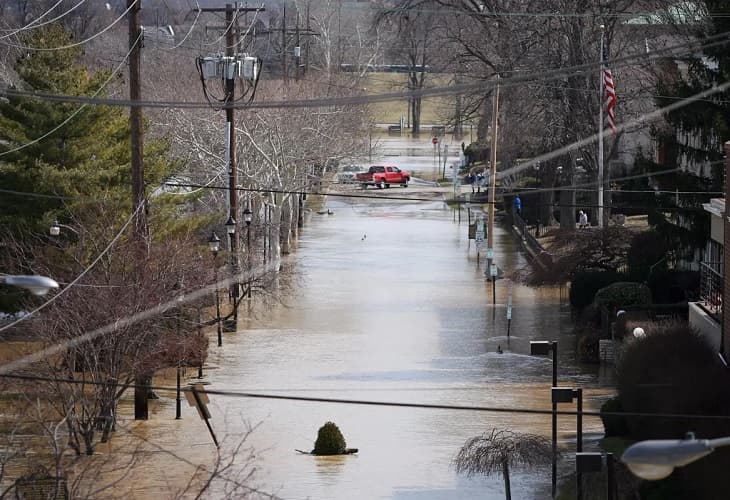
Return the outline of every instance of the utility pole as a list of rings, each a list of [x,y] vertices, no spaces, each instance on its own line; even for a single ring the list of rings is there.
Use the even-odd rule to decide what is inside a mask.
[[[497,145],[498,129],[499,101],[499,76],[497,73],[494,94],[492,125],[492,139],[491,154],[490,177],[488,217],[488,234],[487,243],[488,249],[494,249],[494,229],[496,186]],[[488,260],[488,270],[491,269],[492,260],[491,256]]]
[[[296,44],[293,56],[296,61],[296,65],[295,78],[298,80],[302,74],[301,69],[301,53],[300,38],[319,35],[320,34],[311,30],[309,24],[309,7],[307,4],[307,28],[300,28],[300,19],[298,11],[295,28],[287,28],[286,21],[286,6],[283,7],[282,19],[280,28],[273,28],[257,31],[257,35],[281,35],[281,68],[282,80],[286,86],[289,80],[288,61],[289,36],[294,35]],[[308,59],[308,49],[305,53],[305,74],[307,69]]]
[[[131,159],[132,181],[133,209],[136,213],[134,221],[134,235],[141,248],[144,243],[146,236],[146,214],[143,206],[145,202],[144,183],[143,148],[142,108],[138,106],[130,106]],[[129,47],[130,51],[129,62],[129,88],[131,101],[141,101],[140,68],[142,37],[140,25],[140,2],[136,0],[127,0],[129,11]]]
[[[228,152],[227,156],[229,161],[227,166],[229,175],[229,220],[240,221],[238,213],[237,172],[235,130],[234,116],[235,111],[232,106],[235,96],[235,81],[231,75],[226,75],[225,84],[225,94],[224,101],[226,105],[226,115]],[[237,24],[237,18],[234,20],[234,12],[232,4],[226,4],[226,24],[229,28],[226,33],[226,57],[233,58],[239,42],[238,37],[238,30],[234,28],[234,23]],[[236,230],[230,237],[231,253],[231,264],[233,273],[237,275],[239,268],[238,255],[239,231]],[[233,301],[234,323],[237,324],[238,314],[237,302],[239,294],[239,284],[236,280],[231,286]]]
[[[144,182],[142,122],[142,108],[138,106],[130,106],[130,135],[133,214],[134,212],[133,232],[137,255],[136,265],[138,276],[143,274],[143,262],[146,257],[146,222]],[[130,101],[141,101],[140,66],[140,53],[142,32],[140,26],[140,2],[136,0],[127,0],[128,14],[128,40],[130,52],[129,59],[129,83]],[[150,378],[147,373],[137,373],[135,377],[134,402],[135,420],[148,420],[148,389]]]
[[[224,8],[207,8],[197,9],[201,12],[225,12],[226,26],[225,25],[226,41],[225,57],[209,57],[199,59],[203,81],[211,79],[224,80],[224,96],[221,102],[225,108],[226,118],[226,166],[228,170],[229,188],[229,220],[235,223],[241,220],[238,213],[238,183],[236,153],[235,114],[235,88],[236,78],[240,78],[242,73],[245,79],[251,82],[258,79],[258,59],[245,54],[236,53],[240,43],[240,32],[238,28],[238,14],[263,11],[263,8],[246,8],[228,3]],[[237,275],[239,271],[239,250],[240,232],[234,227],[233,232],[229,234],[232,274]],[[236,281],[231,286],[231,295],[233,299],[233,322],[237,324],[238,314],[238,298],[240,294],[240,284]]]

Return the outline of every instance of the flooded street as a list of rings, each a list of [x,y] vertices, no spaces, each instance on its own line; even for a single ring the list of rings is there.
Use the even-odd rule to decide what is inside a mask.
[[[549,410],[551,360],[529,356],[529,339],[559,340],[559,384],[585,388],[585,409],[596,409],[606,391],[597,366],[576,366],[568,308],[561,308],[559,288],[532,289],[514,284],[511,336],[507,339],[506,305],[510,280],[497,281],[496,307],[492,306],[491,284],[484,281],[483,264],[478,268],[474,244],[468,245],[465,213],[460,225],[442,201],[383,201],[329,197],[327,204],[333,215],[314,215],[302,231],[293,262],[302,279],[294,295],[283,304],[239,322],[239,332],[226,334],[222,349],[212,339],[206,379],[212,390],[384,402]],[[246,421],[256,427],[246,441],[255,451],[258,470],[251,485],[285,499],[447,499],[504,498],[502,476],[465,478],[456,474],[450,462],[467,438],[498,428],[550,436],[550,416],[521,414],[215,396],[211,396],[212,425],[228,451],[244,433]],[[182,420],[174,421],[174,400],[164,393],[149,422],[125,423],[166,450],[193,463],[209,462],[213,448],[203,423],[186,404]],[[296,453],[295,449],[311,451],[319,427],[329,420],[337,423],[356,456],[316,457]],[[187,481],[192,467],[164,452],[154,458],[154,469],[168,472],[152,484],[139,483],[139,498]],[[516,498],[547,498],[550,492],[550,464],[535,474],[512,470],[512,490]],[[497,228],[495,258],[506,274],[526,264],[510,236]],[[561,442],[568,451],[574,451],[575,418],[559,417]],[[600,437],[602,426],[597,418],[584,419],[586,449]],[[560,464],[561,475],[571,471],[571,458]],[[406,191],[392,187],[387,194],[398,195]],[[213,499],[223,495],[221,488],[212,494]]]

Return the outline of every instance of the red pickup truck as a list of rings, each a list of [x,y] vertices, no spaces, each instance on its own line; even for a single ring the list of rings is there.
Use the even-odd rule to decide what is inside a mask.
[[[384,166],[371,166],[367,172],[359,173],[356,176],[356,181],[360,184],[363,189],[370,185],[376,186],[380,189],[389,188],[391,184],[399,184],[406,188],[410,180],[410,175],[408,171],[400,170],[397,166],[386,165]]]

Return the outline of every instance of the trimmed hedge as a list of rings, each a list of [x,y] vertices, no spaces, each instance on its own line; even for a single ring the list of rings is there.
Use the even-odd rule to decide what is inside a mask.
[[[611,310],[619,307],[634,306],[642,306],[651,305],[652,301],[652,297],[651,290],[645,285],[641,283],[629,282],[617,282],[600,289],[595,295],[594,302],[599,307],[603,306]]]
[[[612,271],[579,271],[575,275],[570,285],[569,292],[569,299],[572,306],[577,309],[581,310],[588,306],[592,303],[597,292],[601,289],[615,282],[625,281],[625,275]]]

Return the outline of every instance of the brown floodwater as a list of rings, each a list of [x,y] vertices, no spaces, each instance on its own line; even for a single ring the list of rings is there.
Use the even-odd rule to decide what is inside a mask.
[[[385,402],[549,410],[551,360],[529,356],[529,340],[559,340],[559,385],[584,388],[584,408],[595,410],[612,390],[610,370],[577,364],[565,290],[555,287],[533,288],[512,284],[513,311],[508,339],[506,312],[510,282],[504,278],[496,283],[496,306],[492,305],[492,284],[485,282],[483,261],[478,267],[474,245],[467,244],[465,215],[460,225],[442,202],[373,202],[330,198],[327,205],[334,215],[314,215],[303,230],[292,263],[302,278],[293,295],[282,304],[243,317],[236,333],[225,333],[223,348],[216,347],[213,331],[204,381],[213,390]],[[496,428],[550,436],[550,416],[474,411],[296,401],[211,395],[212,425],[227,456],[253,426],[243,446],[254,453],[256,471],[246,484],[285,499],[388,499],[411,500],[504,498],[502,476],[468,478],[456,474],[451,462],[466,439]],[[134,423],[128,399],[119,408],[120,428],[115,439],[133,435],[146,451],[144,471],[138,469],[117,489],[128,498],[166,498],[185,487],[197,465],[210,468],[215,452],[208,431],[193,409],[183,400],[183,419],[174,420],[174,394],[163,391],[153,405],[150,421]],[[357,455],[316,457],[295,452],[312,448],[319,427],[329,420],[336,423]],[[511,471],[514,498],[548,498],[550,486],[550,464],[535,472]],[[508,233],[497,228],[495,259],[507,274],[527,264]],[[560,444],[569,452],[575,451],[575,418],[559,417]],[[603,429],[598,418],[584,419],[585,449],[595,449]],[[230,483],[216,482],[207,496],[223,498]],[[157,385],[175,385],[172,372],[154,380]],[[573,467],[569,454],[558,470],[565,478]],[[240,450],[238,470],[244,472],[245,454]],[[185,381],[195,382],[196,370],[188,370]]]

